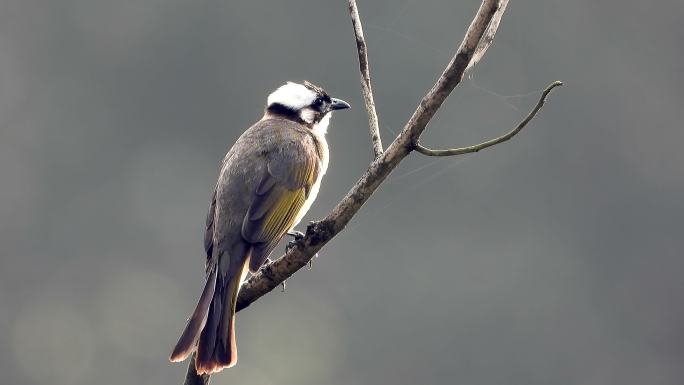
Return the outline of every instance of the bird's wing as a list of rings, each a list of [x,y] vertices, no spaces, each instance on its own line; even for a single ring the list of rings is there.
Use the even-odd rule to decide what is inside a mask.
[[[268,155],[268,163],[263,176],[255,192],[255,197],[244,218],[242,228],[242,235],[245,240],[252,244],[252,252],[250,262],[250,270],[254,272],[260,267],[285,233],[292,227],[310,192],[320,173],[320,157],[313,139],[308,134],[296,133],[300,137],[291,141],[287,141],[285,145]]]

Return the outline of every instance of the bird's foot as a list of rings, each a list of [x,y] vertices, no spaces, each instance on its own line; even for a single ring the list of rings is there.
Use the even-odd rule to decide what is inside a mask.
[[[288,242],[286,246],[286,253],[290,251],[292,248],[296,247],[297,243],[302,240],[305,236],[305,234],[299,231],[293,230],[292,231],[288,231],[287,234],[288,235],[292,236],[294,238],[293,240]]]
[[[303,239],[305,236],[304,232],[293,230],[287,232],[287,235],[294,237],[294,240],[297,241]]]
[[[288,242],[286,246],[286,253],[290,251],[292,248],[296,247],[298,242],[302,240],[305,236],[305,234],[299,231],[293,230],[292,231],[288,231],[287,234],[288,235],[292,236],[294,238],[293,240]],[[318,257],[318,253],[317,253],[309,260],[308,265],[308,270],[311,270],[312,268],[313,263],[313,259]],[[315,222],[311,222],[312,225]]]

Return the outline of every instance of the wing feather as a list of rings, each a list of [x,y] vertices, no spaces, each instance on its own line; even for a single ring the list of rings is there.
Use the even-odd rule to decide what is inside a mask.
[[[320,160],[314,144],[307,135],[289,143],[280,150],[271,154],[266,171],[255,192],[255,197],[246,214],[242,226],[242,235],[245,240],[252,244],[252,252],[249,269],[256,272],[287,231],[291,229],[310,192],[320,173]]]
[[[215,187],[212,197],[209,209],[207,214],[205,231],[204,242],[204,246],[206,254],[206,267],[208,272],[210,267],[213,253],[214,245],[214,226],[216,206],[216,202],[217,188]]]

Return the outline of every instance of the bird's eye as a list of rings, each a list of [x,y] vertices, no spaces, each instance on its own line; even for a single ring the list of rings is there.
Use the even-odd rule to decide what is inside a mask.
[[[313,107],[317,108],[321,106],[323,102],[322,98],[318,98],[313,102],[312,107]]]

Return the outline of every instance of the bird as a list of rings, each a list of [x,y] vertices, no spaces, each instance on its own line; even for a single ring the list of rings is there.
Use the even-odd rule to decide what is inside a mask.
[[[237,361],[237,348],[235,332],[235,315],[238,293],[248,271],[254,273],[258,271],[280,240],[300,222],[316,198],[329,162],[329,151],[325,136],[333,111],[351,108],[346,101],[329,96],[324,89],[307,81],[286,83],[273,91],[268,97],[263,117],[242,133],[224,157],[207,215],[204,240],[206,281],[200,298],[169,358],[173,362],[183,361],[196,350],[195,367],[198,374],[212,374],[235,365]]]

